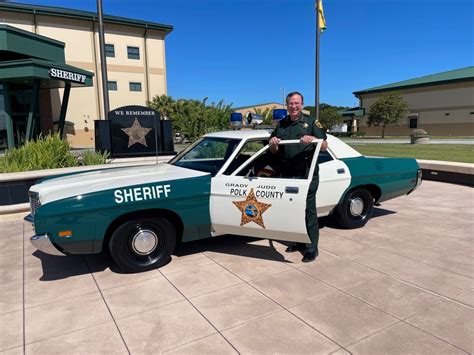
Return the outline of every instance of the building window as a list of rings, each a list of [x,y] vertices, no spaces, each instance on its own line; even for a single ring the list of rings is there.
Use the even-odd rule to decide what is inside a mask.
[[[117,91],[117,81],[108,81],[108,90],[111,91]]]
[[[136,47],[127,46],[128,59],[140,59],[140,56],[139,49],[140,48]]]
[[[130,82],[129,85],[130,92],[131,91],[139,92],[142,91],[142,86],[140,82]]]
[[[115,48],[113,44],[105,44],[105,53],[106,57],[115,57]]]
[[[412,129],[416,129],[418,126],[418,117],[409,117],[409,128]]]

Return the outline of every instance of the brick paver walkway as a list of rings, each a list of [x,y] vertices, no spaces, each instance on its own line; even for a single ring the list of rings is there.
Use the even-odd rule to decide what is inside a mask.
[[[27,239],[31,236],[31,226],[21,221],[0,223],[0,350],[9,353],[159,353],[299,353],[422,354],[461,354],[474,352],[474,220],[474,190],[469,187],[425,181],[418,191],[409,196],[390,201],[377,208],[374,218],[361,230],[342,230],[332,225],[330,219],[322,219],[320,255],[315,263],[302,264],[301,255],[284,253],[284,245],[276,242],[231,236],[226,236],[181,245],[170,264],[158,270],[139,274],[120,274],[115,271],[112,261],[102,256],[53,257],[34,250]]]

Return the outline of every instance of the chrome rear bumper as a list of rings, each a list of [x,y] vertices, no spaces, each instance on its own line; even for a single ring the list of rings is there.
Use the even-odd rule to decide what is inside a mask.
[[[47,254],[59,256],[64,256],[65,254],[58,250],[53,244],[46,233],[43,235],[36,235],[30,238],[30,240],[33,246],[39,250]]]
[[[417,189],[422,183],[422,169],[418,169],[417,171],[417,175],[415,183],[415,186],[406,194],[408,195]]]

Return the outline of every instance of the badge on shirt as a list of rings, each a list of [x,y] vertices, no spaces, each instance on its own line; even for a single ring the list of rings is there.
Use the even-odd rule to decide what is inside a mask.
[[[304,124],[303,122],[303,127],[304,129],[308,128],[309,125],[305,122]]]
[[[323,127],[318,120],[315,120],[314,123],[318,128],[323,129]]]

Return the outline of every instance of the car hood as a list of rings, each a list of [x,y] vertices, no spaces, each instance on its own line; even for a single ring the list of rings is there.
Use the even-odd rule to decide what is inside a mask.
[[[98,191],[120,188],[137,185],[182,179],[188,179],[208,175],[208,173],[206,173],[172,165],[165,163],[154,165],[138,166],[119,168],[109,168],[96,171],[80,173],[54,178],[47,179],[31,187],[29,192],[38,193],[40,202],[43,205],[50,202],[74,196],[82,195]]]

